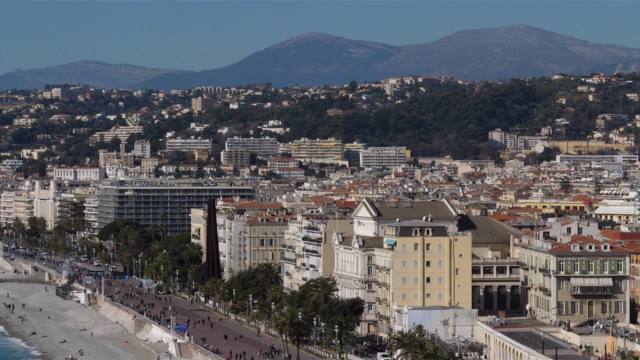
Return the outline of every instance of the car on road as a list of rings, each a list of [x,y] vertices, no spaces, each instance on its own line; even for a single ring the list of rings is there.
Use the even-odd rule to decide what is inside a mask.
[[[376,360],[390,360],[392,359],[389,353],[383,352],[378,352],[377,355]]]
[[[88,260],[86,263],[90,265],[93,265],[95,263],[91,260]]]

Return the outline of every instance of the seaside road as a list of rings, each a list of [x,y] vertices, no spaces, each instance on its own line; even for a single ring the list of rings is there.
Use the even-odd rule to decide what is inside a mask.
[[[192,336],[195,343],[202,344],[201,340],[206,339],[205,344],[212,348],[219,349],[219,356],[228,357],[232,353],[232,360],[236,360],[236,354],[242,355],[237,359],[260,359],[259,354],[268,352],[271,344],[277,349],[283,349],[282,341],[263,333],[259,335],[256,329],[245,325],[205,308],[202,303],[189,301],[172,295],[155,295],[151,293],[146,293],[145,289],[139,288],[140,281],[136,279],[130,280],[115,279],[109,281],[105,280],[105,293],[107,297],[140,313],[144,314],[155,322],[168,327],[172,315],[174,315],[177,324],[182,325],[189,323],[187,333]],[[304,360],[320,359],[301,350],[300,358]],[[297,349],[293,345],[289,345],[289,349],[292,358],[296,358]],[[184,339],[184,332],[176,332],[179,339]],[[96,291],[100,292],[100,282],[94,284]],[[273,356],[275,358],[282,358],[282,354]],[[223,339],[226,334],[227,340]]]

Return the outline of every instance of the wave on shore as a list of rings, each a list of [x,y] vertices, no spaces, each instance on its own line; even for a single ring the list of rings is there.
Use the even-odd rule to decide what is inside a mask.
[[[12,337],[2,325],[0,325],[0,354],[2,354],[2,359],[7,360],[29,360],[40,357],[42,354],[34,348],[28,345],[22,340],[18,338]]]

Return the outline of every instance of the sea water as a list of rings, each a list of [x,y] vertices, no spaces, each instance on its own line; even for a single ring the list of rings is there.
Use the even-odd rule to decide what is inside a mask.
[[[3,360],[23,360],[40,359],[40,353],[35,349],[29,346],[23,341],[17,338],[11,337],[1,325],[0,328],[0,358]]]

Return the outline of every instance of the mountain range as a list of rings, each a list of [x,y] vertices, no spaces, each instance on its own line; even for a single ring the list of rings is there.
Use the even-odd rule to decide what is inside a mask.
[[[46,84],[84,84],[105,88],[171,89],[204,86],[231,86],[270,82],[276,87],[297,85],[334,85],[345,84],[352,80],[360,82],[381,80],[388,77],[410,75],[447,76],[473,81],[550,76],[560,73],[575,74],[627,72],[640,70],[640,49],[590,42],[525,25],[513,25],[501,28],[462,30],[430,43],[398,46],[375,42],[348,39],[321,33],[309,33],[300,35],[257,52],[233,64],[217,69],[194,72],[177,70],[153,69],[129,65],[116,65],[92,61],[84,61],[38,69],[13,71],[0,76],[0,89],[17,88],[41,88]]]

